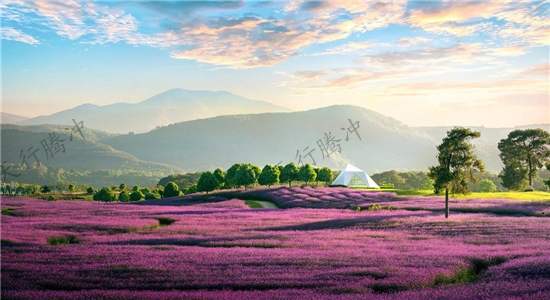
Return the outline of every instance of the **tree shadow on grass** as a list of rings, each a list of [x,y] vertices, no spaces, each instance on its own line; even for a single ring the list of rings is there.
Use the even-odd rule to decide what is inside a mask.
[[[251,236],[253,237],[239,238],[226,238],[222,237],[210,238],[186,238],[182,239],[174,238],[140,239],[121,241],[107,242],[101,244],[108,245],[122,245],[127,246],[131,245],[158,246],[162,245],[183,246],[215,247],[230,248],[234,247],[257,248],[278,248],[282,247],[279,243],[271,242],[264,242],[264,240],[278,238],[271,236]],[[253,240],[262,240],[258,242],[253,242]]]
[[[368,227],[380,227],[385,229],[389,229],[396,226],[386,223],[389,221],[412,217],[434,216],[433,212],[428,212],[420,214],[416,213],[412,214],[404,214],[389,216],[363,216],[358,218],[348,219],[335,219],[323,221],[294,225],[271,227],[260,229],[255,229],[253,230],[274,231],[306,231],[330,229],[341,229],[353,227],[360,225],[364,225]]]

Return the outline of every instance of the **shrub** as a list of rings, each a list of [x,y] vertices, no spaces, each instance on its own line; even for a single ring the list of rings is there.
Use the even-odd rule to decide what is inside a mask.
[[[169,182],[164,188],[164,190],[163,197],[166,198],[173,197],[181,195],[180,194],[179,188],[177,184],[173,182]]]
[[[355,210],[357,211],[361,211],[361,207],[360,206],[356,206]]]
[[[108,187],[103,187],[102,189],[95,194],[94,193],[93,200],[109,202],[115,200],[116,200],[116,196],[112,190]]]
[[[198,192],[198,189],[196,184],[190,186],[185,190],[184,194],[192,194]]]
[[[487,179],[484,179],[479,182],[478,189],[481,192],[488,192],[492,193],[497,191],[497,187],[491,180]]]
[[[47,193],[51,192],[51,190],[49,186],[47,185],[45,185],[41,187],[40,191],[43,193]]]
[[[166,217],[160,217],[156,219],[159,221],[159,225],[162,226],[167,226],[173,224],[176,220]]]
[[[119,193],[118,197],[119,201],[124,202],[129,202],[130,200],[130,194],[127,192],[123,190],[123,191]]]
[[[130,195],[130,200],[133,201],[138,201],[144,199],[145,197],[143,193],[141,191],[137,190],[138,191],[133,191]]]
[[[145,200],[158,199],[162,198],[161,197],[157,192],[149,192],[144,194]]]
[[[382,209],[381,205],[377,204],[371,204],[368,208],[369,211],[373,211],[380,210]]]
[[[86,190],[88,194],[94,194],[98,191],[97,190],[90,186],[90,188],[89,186]]]
[[[47,243],[51,245],[71,244],[76,244],[80,242],[78,236],[74,235],[64,235],[60,236],[56,236],[47,238]]]
[[[45,199],[49,201],[53,201],[57,200],[55,196],[54,195],[50,195]]]
[[[14,215],[14,209],[12,208],[4,208],[6,209],[2,209],[1,212],[2,215]]]

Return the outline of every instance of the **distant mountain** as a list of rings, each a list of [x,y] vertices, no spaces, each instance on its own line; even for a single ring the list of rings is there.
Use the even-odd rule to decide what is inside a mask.
[[[22,116],[12,114],[3,112],[1,114],[1,124],[16,124],[18,123],[26,120],[29,119],[29,118]]]
[[[45,166],[53,166],[67,170],[80,171],[119,170],[119,171],[130,170],[168,174],[184,172],[181,168],[165,164],[144,161],[122,151],[113,149],[111,146],[97,142],[98,139],[116,138],[116,135],[85,128],[81,129],[85,139],[83,139],[78,132],[73,134],[71,142],[71,131],[64,126],[47,125],[31,126],[10,125],[2,125],[1,132],[1,161],[12,164],[21,165],[24,157],[30,168],[38,161]],[[50,144],[50,140],[57,141]]]
[[[534,125],[517,126],[513,128],[492,128],[469,126],[464,126],[481,133],[481,137],[472,141],[476,155],[484,162],[487,170],[495,173],[499,173],[503,167],[502,162],[499,156],[498,144],[500,140],[506,138],[510,132],[519,129],[540,128],[550,132],[550,124],[538,124]],[[446,135],[447,131],[453,128],[449,126],[442,126],[440,127],[417,127],[417,129],[427,134],[439,144]]]
[[[258,165],[297,162],[301,154],[303,163],[313,163],[312,157],[317,166],[328,166],[334,168],[339,168],[349,162],[371,173],[392,169],[401,170],[425,170],[436,162],[436,140],[424,132],[407,126],[396,120],[364,108],[346,105],[340,105],[300,112],[222,116],[218,117],[184,122],[163,127],[144,134],[124,135],[100,140],[114,148],[130,153],[143,160],[172,164],[190,171],[212,170],[217,167],[226,169],[236,162],[250,162]],[[322,145],[330,135],[338,140],[328,144],[331,150],[340,149],[341,153],[335,152],[324,159],[318,142]],[[353,122],[358,124],[356,132],[349,132]]]
[[[249,114],[271,112],[288,112],[288,109],[265,102],[252,100],[223,91],[198,91],[178,88],[169,90],[138,103],[118,103],[102,106],[91,104],[85,104],[47,116],[40,116],[20,122],[21,125],[53,124],[68,125],[74,125],[72,118],[77,122],[83,121],[84,126],[112,133],[124,133],[133,132],[138,133],[147,132],[157,127],[179,122],[225,115],[238,114]]]

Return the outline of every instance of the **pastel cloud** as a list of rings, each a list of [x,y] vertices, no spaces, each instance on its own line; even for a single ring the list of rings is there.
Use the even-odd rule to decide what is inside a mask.
[[[402,37],[397,40],[397,43],[402,46],[410,46],[415,45],[428,43],[432,41],[430,38],[422,37]]]
[[[18,41],[21,42],[34,45],[40,43],[38,40],[31,36],[13,28],[7,27],[2,27],[0,30],[2,39]]]

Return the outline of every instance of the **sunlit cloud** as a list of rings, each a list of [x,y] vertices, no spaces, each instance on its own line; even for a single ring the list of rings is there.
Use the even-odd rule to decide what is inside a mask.
[[[0,30],[1,35],[2,39],[9,40],[17,41],[29,44],[35,45],[40,43],[38,40],[31,36],[13,28],[7,27],[2,27]]]
[[[428,43],[432,41],[432,39],[424,37],[402,37],[397,40],[397,43],[402,46],[411,46],[420,44],[424,44]]]
[[[532,67],[520,70],[517,72],[521,75],[542,76],[546,77],[548,79],[550,76],[550,63],[543,63],[545,64],[540,64]]]

